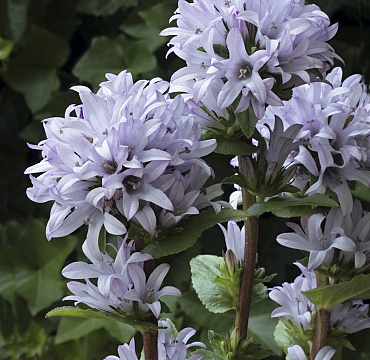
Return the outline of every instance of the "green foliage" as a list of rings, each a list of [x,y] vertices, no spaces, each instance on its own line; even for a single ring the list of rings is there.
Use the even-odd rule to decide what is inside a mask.
[[[191,265],[192,279],[193,286],[204,306],[210,311],[216,313],[222,313],[235,308],[237,301],[229,292],[227,288],[218,282],[216,282],[216,278],[220,277],[220,272],[218,268],[222,258],[220,257],[209,255],[200,255],[193,259],[190,264]]]
[[[143,41],[129,42],[123,34],[113,39],[105,37],[95,37],[92,41],[91,45],[87,52],[83,55],[73,69],[73,74],[82,80],[90,83],[96,85],[105,80],[104,75],[107,73],[117,74],[125,68],[135,76],[141,73],[153,70],[156,66],[156,59],[149,51]]]
[[[10,41],[0,38],[0,60],[5,60],[10,54],[13,49],[14,45],[14,43]]]
[[[217,153],[225,155],[250,155],[258,151],[258,148],[252,145],[249,145],[242,141],[238,140],[223,138],[219,137],[221,138],[217,138],[217,147],[215,151]]]
[[[140,332],[144,332],[150,330],[156,330],[157,326],[151,323],[144,321],[138,317],[134,315],[123,313],[125,314],[115,314],[100,310],[86,309],[82,309],[77,307],[67,306],[59,307],[52,310],[47,313],[45,317],[61,316],[81,318],[107,320],[114,321],[122,323],[129,325],[133,327]]]
[[[130,238],[134,238],[136,236],[143,236],[148,244],[143,251],[150,254],[155,258],[159,258],[167,255],[176,254],[185,250],[194,245],[201,234],[208,229],[219,223],[226,222],[230,220],[239,221],[246,219],[246,213],[242,211],[230,209],[222,209],[217,215],[212,207],[208,209],[204,210],[198,215],[192,217],[186,222],[180,224],[183,226],[172,229],[168,232],[164,232],[154,239],[149,238],[145,233],[139,233],[140,229],[132,229],[129,234]]]
[[[81,0],[78,4],[76,10],[79,12],[91,15],[100,16],[106,16],[111,15],[115,13],[122,8],[132,7],[138,5],[138,0]]]
[[[278,217],[291,217],[298,216],[320,212],[323,212],[325,207],[338,207],[338,204],[327,196],[320,194],[314,194],[309,196],[301,198],[282,196],[276,196],[271,198],[264,202],[257,203],[251,206],[247,211],[251,216],[259,216],[267,212],[271,212]]]
[[[303,292],[303,293],[311,302],[315,304],[316,309],[332,310],[339,304],[348,300],[366,300],[370,299],[370,274],[367,275],[361,274],[354,277],[349,281],[345,281],[338,284],[324,286]]]
[[[57,70],[64,65],[68,58],[70,49],[67,41],[55,35],[44,29],[34,26],[27,33],[24,40],[26,45],[11,58],[5,72],[3,70],[0,75],[11,87],[24,94],[28,105],[33,112],[38,111],[51,100],[52,93],[59,88],[59,79],[57,75]]]
[[[251,138],[254,133],[256,125],[258,120],[254,112],[252,105],[250,105],[247,110],[244,111],[239,113],[235,113],[236,118],[244,134],[247,138]]]

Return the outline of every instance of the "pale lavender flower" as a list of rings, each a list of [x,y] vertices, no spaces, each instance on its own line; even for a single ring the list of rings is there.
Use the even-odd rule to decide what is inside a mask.
[[[282,245],[292,248],[309,252],[309,257],[308,268],[313,269],[322,266],[329,270],[334,264],[338,268],[342,268],[345,273],[354,274],[365,272],[369,268],[370,246],[370,213],[363,211],[360,201],[356,199],[353,207],[353,211],[345,217],[340,209],[332,208],[328,214],[316,214],[309,216],[302,216],[301,221],[302,227],[294,223],[286,223],[296,232],[279,234],[277,241]]]
[[[98,248],[89,248],[90,243],[86,240],[83,246],[84,253],[92,261],[92,265],[82,262],[75,262],[65,267],[62,272],[65,277],[73,279],[86,279],[86,284],[79,282],[69,282],[67,285],[73,295],[67,296],[62,300],[74,300],[75,304],[84,303],[91,307],[110,312],[118,312],[132,313],[134,311],[134,303],[137,303],[139,310],[145,312],[151,311],[157,318],[159,316],[161,309],[159,298],[164,295],[168,295],[181,296],[181,292],[177,289],[171,286],[166,286],[160,290],[162,282],[169,269],[169,264],[161,264],[153,271],[147,280],[143,267],[143,262],[153,258],[148,254],[142,254],[138,252],[131,253],[133,246],[133,242],[127,243],[121,239],[118,239],[118,248],[112,245],[116,253],[115,259],[106,253],[100,253]],[[97,286],[90,282],[90,278],[97,278]]]
[[[305,268],[300,263],[294,263],[301,269],[302,273],[295,279],[293,283],[285,283],[281,286],[277,286],[270,290],[269,297],[274,301],[281,305],[272,312],[271,317],[277,317],[286,324],[289,328],[296,327],[302,330],[307,330],[312,329],[312,313],[316,310],[314,305],[301,293],[305,291],[311,290],[317,287],[315,271]],[[370,319],[368,315],[368,305],[360,301],[349,301],[338,305],[331,311],[330,318],[330,325],[335,331],[339,331],[343,334],[350,334],[370,327]]]
[[[265,116],[256,127],[268,136],[267,130],[263,128],[263,124],[268,123],[270,127],[274,126],[275,116],[279,116],[282,120],[285,128],[294,124],[300,124],[302,127],[296,138],[305,140],[308,145],[300,145],[298,152],[293,152],[289,161],[298,165],[300,169],[293,184],[298,187],[308,195],[315,193],[324,193],[329,189],[337,195],[344,216],[351,212],[353,203],[352,197],[347,181],[354,181],[370,187],[370,146],[367,140],[370,135],[370,98],[366,93],[365,87],[361,82],[360,75],[353,75],[342,82],[342,72],[341,68],[335,68],[326,78],[325,82],[317,82],[295,88],[293,92],[293,97],[282,106],[268,108]]]
[[[293,283],[283,283],[282,286],[277,286],[270,290],[269,297],[282,306],[277,308],[271,313],[271,317],[277,317],[287,325],[288,325],[292,322],[294,325],[303,330],[307,330],[310,328],[312,320],[312,313],[315,309],[314,304],[309,301],[302,293],[302,291],[310,290],[316,287],[316,279],[314,279],[314,275],[308,278],[302,274],[295,279]]]
[[[196,342],[187,344],[189,338],[193,336],[196,331],[192,328],[188,328],[182,329],[175,337],[170,324],[167,321],[161,320],[157,322],[159,327],[158,334],[158,360],[199,360],[203,358],[203,355],[193,355],[187,358],[187,349],[191,347],[198,346],[205,349],[206,347],[202,342]],[[118,348],[118,357],[111,355],[105,358],[104,360],[138,360],[135,350],[135,342],[133,337],[129,344],[120,345]]]
[[[127,222],[147,206],[174,212],[174,205],[168,195],[176,181],[175,175],[180,178],[191,172],[193,167],[200,167],[208,180],[212,173],[211,168],[200,158],[212,152],[216,146],[215,140],[201,140],[201,129],[181,95],[171,99],[165,92],[168,87],[168,83],[157,78],[150,81],[142,80],[134,83],[131,74],[124,71],[117,76],[107,73],[109,81],[102,83],[97,94],[92,93],[88,88],[81,86],[73,87],[80,95],[82,105],[68,107],[64,118],[54,118],[43,120],[47,139],[32,148],[42,150],[43,159],[39,164],[29,167],[26,171],[30,176],[33,186],[27,190],[28,197],[37,202],[54,201],[47,227],[47,238],[60,237],[69,234],[84,224],[88,226],[88,239],[95,243],[102,227],[110,234],[119,235],[126,233]],[[36,178],[31,174],[42,173]],[[193,190],[200,192],[200,188]]]
[[[187,66],[177,71],[171,79],[171,91],[190,93],[197,102],[202,102],[211,88],[219,88],[221,79],[225,81],[217,96],[217,107],[221,110],[229,106],[241,95],[237,111],[243,111],[251,105],[259,119],[264,115],[265,104],[277,105],[282,103],[274,88],[275,78],[287,88],[309,81],[312,76],[310,69],[316,69],[323,74],[336,56],[326,41],[332,38],[337,30],[337,25],[330,26],[329,18],[315,5],[306,6],[302,0],[271,0],[262,2],[233,0],[221,1],[194,0],[191,4],[183,0],[179,0],[177,11],[170,21],[176,20],[178,26],[163,30],[161,35],[175,35],[168,44],[173,46],[168,50],[186,61]]]
[[[195,329],[189,327],[183,329],[176,334],[174,334],[171,325],[166,321],[162,320],[157,323],[160,328],[158,332],[158,359],[185,360],[199,360],[203,358],[203,355],[193,355],[186,359],[187,349],[194,346],[201,347],[205,349],[207,347],[201,342],[195,342],[187,344],[188,340],[196,333]]]
[[[227,225],[227,231],[220,223],[219,225],[224,235],[227,250],[229,250],[233,252],[237,261],[242,262],[244,258],[245,238],[245,228],[244,226],[240,229],[238,225],[233,221],[229,221]]]
[[[302,348],[298,345],[295,345],[288,348],[288,354],[291,360],[308,360],[311,358],[305,354]],[[315,360],[330,360],[333,356],[335,354],[336,350],[329,346],[325,346],[318,352],[315,358]]]
[[[136,339],[132,338],[129,344],[126,343],[122,345],[118,346],[118,357],[113,355],[111,355],[107,356],[104,360],[139,360],[136,354],[135,347],[135,340]]]

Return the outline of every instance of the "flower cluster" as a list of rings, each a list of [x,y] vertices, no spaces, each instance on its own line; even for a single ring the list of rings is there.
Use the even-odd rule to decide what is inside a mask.
[[[236,112],[242,112],[252,105],[255,113],[259,119],[263,116],[266,104],[273,105],[282,104],[279,96],[280,90],[310,82],[315,71],[322,73],[326,71],[336,55],[326,41],[332,38],[337,30],[337,25],[331,25],[328,17],[316,5],[305,5],[304,0],[273,0],[263,1],[241,0],[221,0],[211,1],[199,0],[189,3],[184,0],[179,0],[177,11],[170,21],[176,20],[177,27],[165,29],[160,35],[175,35],[168,44],[173,46],[168,50],[186,61],[187,66],[174,73],[171,80],[171,91],[190,93],[196,102],[201,102],[208,90],[217,94],[217,107],[223,110],[237,101]]]
[[[348,181],[358,182],[368,187],[370,186],[370,144],[368,140],[370,133],[370,98],[361,82],[361,75],[353,75],[342,82],[342,72],[341,68],[335,68],[326,78],[324,82],[317,82],[300,86],[293,90],[293,97],[282,106],[268,108],[265,117],[260,121],[258,128],[267,134],[267,129],[263,130],[263,124],[267,123],[273,128],[276,116],[281,118],[286,128],[294,124],[300,124],[302,127],[296,138],[304,140],[308,143],[300,146],[299,151],[292,153],[289,161],[299,165],[299,170],[296,175],[293,184],[298,187],[308,195],[315,193],[325,193],[328,188],[337,195],[344,215],[351,213],[353,202]]]
[[[68,106],[64,118],[57,117],[43,120],[47,139],[32,148],[42,150],[43,160],[25,171],[30,175],[33,186],[27,190],[28,197],[37,202],[54,201],[47,227],[47,238],[66,236],[84,224],[89,226],[87,238],[97,241],[102,225],[109,234],[121,235],[126,232],[127,221],[132,220],[141,224],[152,236],[156,236],[161,229],[174,225],[186,215],[197,214],[202,207],[212,205],[211,200],[222,193],[219,184],[205,189],[204,184],[212,174],[212,169],[200,158],[215,150],[216,140],[201,140],[201,127],[189,113],[189,109],[181,95],[172,99],[165,92],[168,88],[168,83],[157,78],[150,81],[142,80],[134,83],[130,73],[123,71],[118,76],[106,74],[108,81],[102,83],[96,95],[84,86],[73,87],[80,95],[82,104]],[[220,204],[214,204],[216,210],[220,210]],[[35,178],[33,173],[43,173]]]
[[[301,219],[301,227],[294,223],[286,223],[296,232],[280,234],[276,239],[280,244],[291,248],[298,249],[309,252],[308,268],[315,269],[320,266],[322,269],[329,270],[332,277],[352,276],[356,274],[368,271],[370,264],[369,260],[370,256],[370,213],[362,210],[362,206],[360,201],[356,199],[353,206],[353,211],[345,217],[339,208],[332,208],[328,214],[316,214],[309,216],[303,216]]]
[[[203,358],[203,355],[193,355],[187,358],[187,349],[194,346],[205,348],[204,344],[200,342],[195,342],[187,345],[187,341],[195,334],[194,328],[188,328],[182,329],[175,337],[172,328],[169,322],[162,320],[158,322],[159,329],[158,334],[158,359],[185,360],[199,360]],[[111,355],[105,358],[105,360],[138,360],[135,350],[135,342],[133,337],[129,344],[120,345],[118,348],[119,357]]]
[[[135,252],[135,247],[133,241],[128,243],[118,236],[118,246],[110,245],[116,253],[114,260],[108,253],[101,253],[95,246],[91,247],[89,242],[85,241],[83,245],[83,251],[92,264],[88,264],[84,262],[75,262],[66,266],[61,273],[66,277],[72,279],[86,279],[86,284],[74,281],[67,284],[68,288],[74,294],[64,298],[63,300],[73,300],[77,303],[83,303],[93,308],[115,313],[132,313],[136,311],[135,303],[140,312],[146,313],[150,311],[158,318],[161,311],[161,306],[159,298],[164,295],[181,296],[181,292],[177,289],[171,286],[166,286],[160,290],[163,280],[169,270],[169,264],[162,264],[155,268],[147,280],[144,270],[144,261],[151,260],[152,256],[148,254],[142,254],[139,252]],[[89,279],[97,279],[97,285],[94,285]]]
[[[316,288],[316,279],[314,271],[303,267],[298,263],[295,264],[302,270],[302,274],[295,279],[293,283],[285,283],[270,290],[269,297],[274,301],[281,305],[272,312],[271,317],[277,317],[291,329],[298,329],[298,332],[313,329],[314,325],[314,321],[313,314],[315,310],[315,306],[302,294],[302,292]],[[330,318],[330,326],[344,335],[351,334],[370,327],[370,319],[368,315],[369,304],[364,305],[362,301],[348,301],[337,306],[331,311]]]

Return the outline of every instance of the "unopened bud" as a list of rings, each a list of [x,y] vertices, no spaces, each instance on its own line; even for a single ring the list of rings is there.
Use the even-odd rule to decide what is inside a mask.
[[[240,340],[240,332],[239,328],[235,327],[232,332],[230,338],[230,345],[232,350],[234,351],[238,347]]]

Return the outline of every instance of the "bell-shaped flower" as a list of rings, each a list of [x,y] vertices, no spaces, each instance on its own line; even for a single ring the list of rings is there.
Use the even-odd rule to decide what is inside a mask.
[[[308,360],[311,358],[310,357],[306,355],[302,348],[298,345],[295,345],[288,348],[288,354],[291,360]],[[336,350],[329,346],[324,346],[317,354],[314,360],[330,360],[334,355],[336,351]]]
[[[348,182],[357,182],[370,187],[370,144],[367,140],[370,135],[370,97],[367,93],[359,75],[353,75],[342,81],[342,69],[334,68],[331,73],[327,75],[325,82],[314,82],[308,85],[303,85],[293,89],[293,96],[291,100],[285,101],[283,106],[269,107],[266,112],[265,116],[256,127],[263,133],[267,133],[267,129],[262,128],[267,123],[273,129],[276,115],[281,118],[285,128],[299,123],[302,127],[296,136],[297,140],[304,140],[306,144],[301,144],[298,151],[292,153],[289,161],[294,163],[300,168],[293,183],[308,195],[315,193],[325,193],[328,189],[337,195],[344,217],[352,211],[353,201]]]
[[[182,295],[178,289],[172,286],[166,286],[160,290],[164,278],[168,272],[170,267],[168,264],[161,264],[157,266],[147,280],[144,270],[139,266],[135,264],[130,264],[128,267],[128,272],[132,280],[133,287],[125,294],[125,299],[135,301],[137,302],[140,310],[144,312],[151,311],[158,319],[161,309],[161,305],[159,299],[161,296],[170,295],[181,297]]]
[[[101,83],[97,95],[83,85],[72,88],[79,93],[82,104],[68,106],[64,117],[57,117],[44,120],[43,124],[47,138],[32,148],[42,151],[43,159],[40,163],[26,169],[25,173],[30,174],[32,185],[27,191],[29,198],[37,202],[54,201],[47,227],[47,238],[60,237],[70,234],[84,224],[88,226],[87,240],[96,244],[102,228],[112,235],[121,235],[126,233],[128,223],[147,206],[156,209],[156,217],[162,208],[168,211],[174,211],[174,205],[168,196],[171,184],[167,180],[175,173],[185,176],[195,166],[202,168],[207,179],[212,175],[212,171],[202,158],[216,148],[216,140],[201,140],[201,127],[190,112],[190,108],[180,95],[172,99],[167,93],[168,83],[158,78],[149,81],[141,80],[134,83],[130,74],[123,70],[119,75],[107,74],[108,81]],[[200,188],[192,189],[200,195]],[[36,173],[41,173],[38,177],[32,176]],[[157,217],[153,221],[157,223]]]

